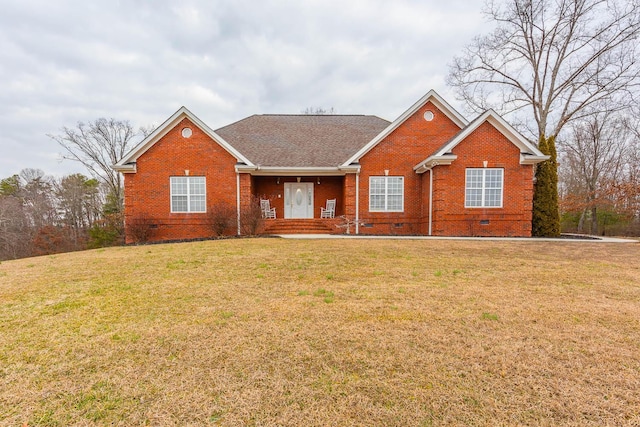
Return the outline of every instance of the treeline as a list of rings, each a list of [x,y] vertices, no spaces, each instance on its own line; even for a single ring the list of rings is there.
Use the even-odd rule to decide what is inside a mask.
[[[640,114],[627,115],[608,111],[603,111],[571,124],[567,133],[559,142],[559,195],[562,231],[601,235],[640,236]]]
[[[80,174],[73,174],[58,178],[48,176],[40,169],[24,169],[18,174],[0,180],[0,260],[12,259],[121,244],[123,240],[123,219],[118,198],[108,187],[97,180]]]

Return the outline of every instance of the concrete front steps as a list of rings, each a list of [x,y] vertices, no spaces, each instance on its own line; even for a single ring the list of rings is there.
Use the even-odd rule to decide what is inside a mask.
[[[315,218],[313,219],[265,219],[263,225],[263,234],[341,234],[344,230],[335,226],[339,222],[335,219],[321,219]]]

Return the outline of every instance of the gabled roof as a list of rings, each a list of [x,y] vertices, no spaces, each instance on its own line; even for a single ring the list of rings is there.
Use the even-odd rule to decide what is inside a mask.
[[[244,163],[248,165],[253,165],[247,158],[215,132],[185,107],[183,106],[135,147],[118,162],[112,167],[116,170],[124,173],[129,172],[135,172],[136,168],[135,165],[136,160],[181,121],[187,117],[192,123],[198,127],[240,162]]]
[[[485,122],[489,123],[493,126],[513,144],[520,149],[520,164],[537,164],[550,158],[542,153],[499,115],[494,110],[488,110],[475,119],[459,132],[432,155],[414,167],[417,172],[421,173],[437,165],[450,164],[458,157],[451,152],[455,147]]]
[[[186,117],[233,156],[237,161],[236,170],[262,174],[298,174],[302,173],[329,174],[357,170],[362,157],[426,104],[430,102],[458,126],[462,129],[435,153],[413,168],[419,174],[438,164],[449,164],[457,158],[451,151],[458,144],[485,122],[489,122],[520,150],[520,164],[534,164],[549,159],[491,109],[469,123],[432,89],[392,123],[378,117],[369,115],[253,115],[214,131],[186,108],[182,107],[141,142],[112,168],[121,172],[136,172],[136,160]]]
[[[253,164],[262,168],[337,168],[389,125],[388,121],[372,115],[254,115],[216,130],[216,132],[237,150],[245,155]]]
[[[402,114],[386,128],[348,159],[342,166],[347,166],[356,162],[380,142],[389,135],[410,117],[414,114],[428,102],[432,102],[437,108],[458,126],[462,128],[468,124],[467,120],[461,115],[449,104],[433,90],[431,90]]]

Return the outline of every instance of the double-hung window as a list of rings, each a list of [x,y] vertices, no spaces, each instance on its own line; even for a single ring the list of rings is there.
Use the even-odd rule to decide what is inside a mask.
[[[182,176],[178,177],[170,177],[171,199],[171,212],[177,213],[182,212],[188,213],[195,212],[206,212],[206,184],[205,177],[199,176]]]
[[[493,208],[501,208],[503,204],[503,169],[495,168],[468,168],[466,171],[465,204],[466,208],[486,207]]]
[[[404,207],[403,205],[404,199],[404,177],[394,176],[375,176],[370,177],[369,188],[369,210],[373,212],[402,212]]]

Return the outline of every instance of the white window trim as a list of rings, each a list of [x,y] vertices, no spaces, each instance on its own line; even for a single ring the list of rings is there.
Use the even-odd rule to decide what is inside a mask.
[[[207,203],[206,204],[207,197],[206,176],[171,176],[169,185],[170,189],[170,213],[206,213],[206,209]],[[187,211],[177,211],[173,209],[173,187],[172,182],[174,178],[186,178],[187,182]],[[204,186],[205,190],[204,195],[204,210],[191,210],[191,206],[190,181],[193,178],[204,178]],[[185,194],[178,194],[175,196],[185,196]]]
[[[404,176],[369,176],[369,212],[404,212],[404,199],[405,195],[404,188]],[[400,178],[402,186],[401,201],[401,205],[400,209],[388,209],[388,186],[389,178]],[[372,209],[371,203],[372,197],[371,191],[372,187],[372,180],[378,178],[383,178],[385,185],[385,205],[384,209]]]
[[[472,209],[498,209],[503,208],[504,202],[504,168],[465,168],[465,208]],[[500,170],[501,185],[500,190],[501,191],[500,204],[499,206],[485,206],[485,197],[487,188],[486,187],[486,170]],[[481,206],[469,206],[467,198],[468,182],[468,177],[467,170],[479,170],[483,171],[482,176],[481,200]]]

